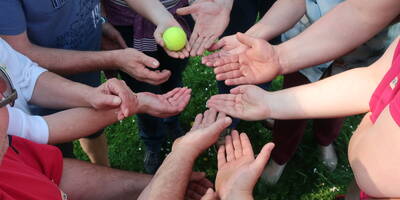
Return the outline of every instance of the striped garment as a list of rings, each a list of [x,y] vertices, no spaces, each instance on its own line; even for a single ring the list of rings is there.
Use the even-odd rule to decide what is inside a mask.
[[[148,52],[157,51],[157,44],[153,36],[156,26],[131,9],[124,0],[104,0],[104,6],[108,18],[111,24],[118,26],[133,26],[133,42],[132,47],[140,51],[146,51]],[[188,25],[182,16],[176,15],[176,10],[181,7],[184,7],[188,5],[188,0],[160,0],[161,3],[166,7],[168,11],[172,13],[176,20],[180,23],[182,27],[189,36],[190,30]]]

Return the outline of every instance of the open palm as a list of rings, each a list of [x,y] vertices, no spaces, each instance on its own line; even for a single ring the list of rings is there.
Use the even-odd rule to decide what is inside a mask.
[[[270,112],[266,102],[263,100],[263,96],[267,95],[268,93],[262,89],[257,86],[251,85],[243,85],[235,88],[231,90],[231,94],[223,94],[215,95],[210,98],[207,103],[207,107],[212,108],[225,113],[230,116],[246,120],[260,120],[268,118],[270,114]]]
[[[220,0],[196,0],[193,4],[187,7],[181,8],[177,10],[177,13],[181,15],[186,15],[191,14],[195,22],[194,28],[189,42],[191,48],[190,53],[191,56],[202,55],[206,49],[208,49],[218,38],[224,31],[228,25],[229,21],[230,13],[230,9],[226,8],[230,6],[224,5],[225,2]]]
[[[214,70],[217,80],[225,80],[226,85],[257,84],[264,83],[270,81],[281,73],[281,68],[278,55],[273,46],[261,39],[257,39],[240,33],[238,33],[237,38],[241,43],[246,45],[248,49],[241,53],[232,55],[230,54],[222,57],[217,61],[215,61],[214,66],[216,66]]]
[[[240,54],[245,52],[245,51],[250,48],[246,45],[242,43],[237,39],[236,35],[229,35],[231,36],[226,36],[214,44],[209,48],[210,51],[216,51],[213,53],[202,58],[202,64],[204,64],[211,67],[217,66],[221,63],[223,63],[224,58],[227,58],[231,56]],[[221,51],[217,51],[215,50],[219,50]]]
[[[183,88],[176,88],[171,91],[163,95],[159,95],[147,92],[138,93],[139,107],[139,113],[146,113],[153,116],[158,117],[164,118],[176,115],[183,111],[190,99],[191,95],[191,89]]]
[[[218,152],[218,171],[216,179],[216,191],[222,199],[226,199],[228,195],[243,196],[251,196],[253,188],[260,176],[269,158],[271,152],[274,146],[271,142],[264,146],[259,155],[255,158],[251,144],[249,139],[245,133],[240,134],[236,131],[232,131],[232,136],[226,136],[225,146],[221,146]]]

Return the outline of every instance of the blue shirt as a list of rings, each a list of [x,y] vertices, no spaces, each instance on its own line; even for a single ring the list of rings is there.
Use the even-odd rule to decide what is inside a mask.
[[[101,12],[99,0],[0,0],[0,6],[1,10],[0,15],[0,35],[16,35],[26,31],[29,39],[34,44],[45,47],[78,50],[100,50],[101,28]]]

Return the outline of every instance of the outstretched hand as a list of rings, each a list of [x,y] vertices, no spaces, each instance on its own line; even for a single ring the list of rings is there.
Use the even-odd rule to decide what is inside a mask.
[[[166,70],[158,71],[160,70],[152,71],[146,67],[153,68],[153,69],[158,68],[160,64],[156,59],[146,55],[138,50],[131,48],[122,49],[113,51],[113,57],[115,61],[115,66],[117,66],[123,71],[131,76],[137,80],[148,83],[154,85],[158,85],[168,80],[171,74],[171,71]]]
[[[232,120],[223,113],[219,113],[213,109],[205,111],[204,115],[200,114],[197,115],[191,130],[183,136],[175,140],[172,150],[180,150],[186,152],[186,154],[191,155],[190,157],[197,157],[197,156],[216,142],[221,132],[231,124]]]
[[[232,131],[232,136],[226,136],[225,145],[221,146],[218,151],[218,170],[216,180],[216,191],[221,199],[234,199],[228,196],[234,197],[237,199],[252,199],[252,191],[264,168],[270,156],[271,152],[274,147],[273,143],[266,144],[256,158],[254,156],[253,150],[249,139],[245,133],[240,134],[236,131]]]
[[[215,67],[214,71],[217,80],[225,81],[225,84],[230,85],[253,84],[258,84],[270,81],[282,72],[278,54],[276,51],[274,46],[263,40],[254,38],[238,32],[236,36],[239,42],[247,46],[247,49],[241,52],[237,49],[240,53],[234,54],[223,52],[219,53],[218,58],[213,58],[215,59],[212,65]],[[239,48],[245,49],[245,47],[240,46]]]
[[[138,93],[137,96],[138,96],[139,108],[138,113],[146,113],[153,116],[163,118],[174,116],[182,112],[189,102],[191,95],[191,89],[185,88],[176,88],[165,94],[159,95],[147,92]]]
[[[164,44],[163,37],[162,37],[164,32],[169,28],[172,27],[179,27],[181,28],[180,24],[171,16],[170,18],[162,21],[157,27],[154,33],[154,37],[156,41],[164,50],[170,57],[183,59],[184,58],[189,57],[189,51],[190,47],[189,44],[186,44],[186,45],[182,50],[178,51],[172,51],[166,48],[166,45]]]
[[[208,49],[218,38],[224,31],[229,24],[230,12],[232,5],[226,5],[228,4],[232,4],[233,1],[228,3],[224,0],[197,0],[191,5],[186,7],[180,8],[175,12],[180,15],[187,15],[191,14],[195,22],[194,28],[189,41],[190,47],[190,55],[195,56],[202,55],[206,49]]]
[[[265,96],[269,93],[257,86],[251,85],[243,85],[232,89],[230,94],[220,94],[212,96],[207,102],[207,107],[212,108],[218,111],[223,112],[230,116],[250,121],[266,119],[270,116],[270,111],[267,100],[265,100]]]
[[[204,64],[210,67],[215,67],[222,64],[219,64],[225,59],[223,58],[227,59],[231,57],[229,56],[237,55],[245,52],[249,48],[247,45],[243,44],[238,40],[236,35],[229,35],[231,36],[226,36],[224,37],[220,40],[212,45],[209,49],[211,51],[217,51],[213,53],[202,58],[202,64]]]

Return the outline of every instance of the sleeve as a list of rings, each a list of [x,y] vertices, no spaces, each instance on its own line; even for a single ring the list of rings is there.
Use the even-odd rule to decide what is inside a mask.
[[[25,113],[21,110],[13,107],[7,106],[9,115],[9,121],[7,133],[9,135],[18,136],[37,143],[44,144],[48,143],[49,134],[49,130],[47,122],[43,118],[39,116],[32,116]]]
[[[26,29],[26,20],[24,12],[23,7],[20,0],[1,0],[0,3],[1,12],[0,13],[0,35],[16,35],[21,33],[25,31]]]
[[[24,99],[24,101],[29,102],[31,99],[37,81],[39,77],[42,73],[48,71],[40,66],[33,62],[27,57],[23,55],[16,51],[3,40],[0,37],[0,46],[1,51],[6,52],[6,55],[0,56],[0,61],[5,63],[8,71],[14,85],[17,87],[18,95]]]

